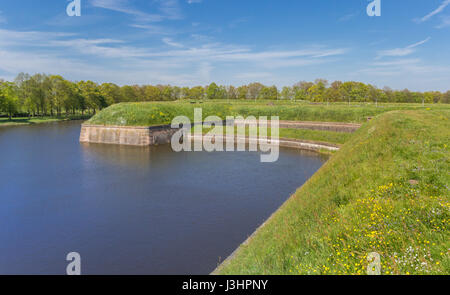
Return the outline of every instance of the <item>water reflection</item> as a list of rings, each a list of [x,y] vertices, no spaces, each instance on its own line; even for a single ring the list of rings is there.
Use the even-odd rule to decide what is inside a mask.
[[[99,161],[108,162],[115,165],[120,165],[126,167],[132,167],[138,169],[146,168],[150,162],[151,155],[150,151],[150,147],[140,147],[117,145],[109,145],[86,143],[80,143],[82,150],[83,161],[89,164],[89,163]],[[167,151],[168,154],[171,151]]]
[[[173,153],[170,146],[138,147],[78,143],[80,122],[11,128],[0,132],[0,197],[2,201],[0,208],[0,274],[64,274],[66,265],[65,255],[73,250],[82,254],[84,274],[206,274],[213,270],[219,261],[227,256],[243,241],[325,162],[314,153],[281,148],[279,161],[275,163],[260,163],[260,155],[256,152],[191,152]]]

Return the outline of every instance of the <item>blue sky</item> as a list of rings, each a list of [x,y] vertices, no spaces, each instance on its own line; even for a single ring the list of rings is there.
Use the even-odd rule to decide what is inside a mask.
[[[213,81],[222,84],[240,85],[255,81],[270,85],[285,86],[304,80],[323,78],[330,80],[353,80],[400,89],[445,91],[450,89],[450,0],[381,0],[381,17],[369,17],[366,12],[368,0],[134,0],[81,0],[81,17],[69,17],[66,13],[67,0],[23,0],[9,1],[1,0],[0,5],[0,78],[11,80],[20,72],[60,74],[71,80],[93,80],[97,82],[113,82],[119,84],[169,84],[183,86],[205,85]]]

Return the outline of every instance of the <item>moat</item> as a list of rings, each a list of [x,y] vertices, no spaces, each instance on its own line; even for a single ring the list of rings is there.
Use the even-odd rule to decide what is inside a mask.
[[[81,122],[77,121],[0,129],[0,221],[0,274],[65,274],[67,252],[78,252],[82,256],[82,274],[208,274],[230,254],[296,190],[320,168],[327,158],[316,153],[293,149],[281,148],[279,160],[274,163],[260,163],[259,152],[172,152],[170,145],[143,147],[91,144],[79,144]]]

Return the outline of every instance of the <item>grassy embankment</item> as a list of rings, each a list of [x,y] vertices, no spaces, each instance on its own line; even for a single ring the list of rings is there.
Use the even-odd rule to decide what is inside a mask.
[[[236,116],[241,115],[245,117],[252,115],[257,117],[262,116],[279,116],[281,120],[306,121],[352,122],[358,123],[365,122],[368,117],[372,117],[385,112],[395,110],[413,110],[426,109],[416,104],[394,105],[385,105],[378,108],[372,105],[363,105],[365,106],[354,105],[350,106],[338,104],[324,105],[312,105],[301,103],[291,103],[287,104],[275,103],[273,106],[266,102],[262,103],[260,102],[251,104],[245,101],[235,101],[230,103],[222,102],[210,102],[191,104],[188,102],[180,101],[174,102],[122,103],[110,106],[93,117],[88,123],[103,125],[134,126],[148,126],[164,124],[170,124],[173,118],[177,116],[183,115],[193,119],[194,108],[202,108],[204,117],[212,115],[218,116],[224,119],[227,116]],[[430,105],[425,108],[440,109],[450,109],[450,105]]]
[[[164,124],[170,124],[175,116],[183,115],[188,117],[193,121],[194,108],[202,108],[204,117],[214,115],[224,119],[228,116],[236,116],[240,115],[246,117],[252,115],[257,117],[262,116],[279,116],[280,120],[307,121],[350,122],[360,123],[365,122],[368,117],[372,117],[382,113],[394,110],[418,110],[428,108],[438,109],[436,108],[449,109],[448,105],[430,105],[423,107],[417,104],[388,104],[377,107],[373,105],[353,105],[349,106],[344,104],[314,105],[298,102],[280,101],[264,102],[258,101],[236,101],[230,102],[220,101],[193,104],[185,102],[127,103],[123,103],[111,106],[99,113],[86,123],[90,124],[128,126],[148,126]],[[350,138],[351,134],[322,131],[291,129],[280,129],[280,137],[314,141],[326,142],[336,144],[343,144]]]
[[[284,129],[280,128],[279,133],[279,138],[301,140],[307,141],[329,143],[334,144],[339,146],[343,144],[351,138],[353,134],[351,133],[338,132],[317,130],[297,129]],[[216,134],[211,128],[203,128],[202,133],[205,134]],[[250,127],[247,125],[245,129],[245,136],[249,136],[250,132]],[[271,137],[271,130],[269,127],[267,131],[267,136]],[[226,136],[226,130],[224,126],[221,134]],[[238,134],[237,126],[234,129],[234,135]],[[195,129],[196,128],[192,127],[192,133],[197,134]],[[259,136],[259,128],[255,131]]]
[[[353,135],[352,133],[335,132],[329,131],[314,130],[292,129],[280,129],[280,138],[297,139],[318,142],[333,143],[331,144],[341,145],[348,141]]]
[[[12,121],[7,118],[0,118],[0,127],[7,126],[31,125],[36,124],[47,123],[64,121],[75,120],[84,120],[89,118],[90,116],[75,115],[71,116],[57,117],[26,117],[12,118]]]
[[[234,258],[220,269],[220,274],[365,274],[367,266],[366,255],[372,252],[381,254],[382,274],[450,274],[450,234],[448,224],[450,220],[449,174],[450,160],[449,147],[450,137],[449,110],[395,111],[381,115],[363,126],[312,178],[291,197],[251,239],[247,245],[241,246]]]

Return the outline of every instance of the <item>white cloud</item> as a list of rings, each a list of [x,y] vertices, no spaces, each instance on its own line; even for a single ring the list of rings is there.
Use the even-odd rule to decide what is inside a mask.
[[[313,46],[289,50],[277,49],[255,50],[248,46],[213,43],[208,39],[183,41],[179,43],[170,38],[164,41],[185,46],[169,49],[162,45],[155,47],[138,47],[124,39],[99,38],[95,39],[84,38],[79,35],[55,32],[43,32],[35,31],[25,32],[0,29],[0,68],[1,78],[13,79],[18,72],[60,74],[71,80],[92,80],[100,83],[109,82],[120,84],[169,84],[183,86],[205,85],[213,81],[223,84],[240,84],[254,81],[281,86],[299,79],[307,79],[327,75],[326,66],[315,66],[333,62],[350,51],[345,48],[332,48],[324,46]],[[374,61],[359,71],[351,71],[345,77],[345,72],[339,73],[337,79],[351,79],[362,80],[382,86],[387,85],[413,88],[411,84],[426,90],[444,88],[447,84],[445,80],[450,78],[450,69],[443,65],[435,66],[416,58],[396,58]],[[428,41],[426,39],[406,47],[412,49]],[[441,80],[436,80],[437,75]]]
[[[26,32],[0,29],[0,72],[4,72],[4,77],[11,77],[20,72],[28,72],[32,74],[38,72],[43,72],[62,75],[69,79],[76,80],[89,79],[100,82],[110,81],[120,84],[168,83],[178,85],[202,85],[210,82],[213,76],[217,82],[221,72],[225,70],[229,72],[227,79],[238,77],[244,77],[241,69],[250,69],[249,73],[267,73],[267,69],[299,69],[303,67],[334,61],[330,58],[345,54],[349,49],[332,48],[317,46],[304,49],[290,50],[268,50],[256,51],[246,46],[212,43],[208,40],[201,41],[193,40],[184,44],[177,42],[170,38],[163,38],[162,42],[174,48],[168,50],[164,47],[139,47],[131,45],[125,40],[105,38],[92,39],[84,38],[73,34],[32,31]],[[213,72],[218,68],[222,69],[218,72]],[[248,74],[246,78],[250,79],[252,75]]]
[[[74,36],[74,34],[70,33],[49,32],[29,31],[17,31],[2,29],[0,29],[0,46],[23,45],[27,45],[42,46],[46,45],[46,40],[53,40],[57,38],[67,37]]]
[[[357,13],[353,13],[349,14],[343,16],[338,19],[338,22],[345,22],[350,20],[357,16],[360,13],[355,12]]]
[[[415,48],[426,43],[427,42],[431,39],[430,37],[426,38],[426,39],[410,45],[406,47],[402,48],[398,48],[387,50],[379,51],[378,54],[377,58],[388,57],[401,57],[409,55],[415,52]]]
[[[449,27],[450,25],[450,16],[442,16],[441,18],[441,22],[440,24],[435,27],[439,29],[446,27]]]
[[[290,51],[274,51],[252,52],[234,52],[231,54],[220,54],[216,57],[231,60],[237,60],[258,61],[263,63],[268,60],[273,59],[286,59],[300,57],[306,57],[312,59],[314,59],[332,56],[345,54],[349,49],[324,49],[319,48],[315,49],[306,49]]]
[[[148,14],[133,8],[128,5],[128,0],[92,0],[91,2],[92,6],[110,10],[127,14],[132,15],[139,21],[148,21],[153,22],[162,21],[163,17],[158,14]]]
[[[395,87],[398,89],[408,88],[415,91],[421,91],[436,90],[447,91],[448,83],[446,83],[450,78],[450,67],[446,66],[432,64],[423,62],[421,59],[406,59],[399,58],[388,61],[369,63],[366,68],[356,71],[352,74],[354,79],[361,81],[365,80],[375,84],[380,87],[387,85],[393,86],[393,81],[395,81]]]
[[[142,22],[158,22],[162,21],[166,19],[177,19],[181,18],[181,14],[180,9],[178,4],[178,0],[154,0],[154,3],[158,4],[159,13],[150,13],[144,12],[132,6],[129,2],[129,0],[91,0],[91,4],[92,6],[110,10],[127,14],[131,15],[135,17],[137,21]]]
[[[398,59],[396,60],[380,62],[375,62],[371,64],[371,66],[380,67],[400,66],[406,66],[420,63],[422,61],[419,59]]]
[[[200,3],[203,1],[201,0],[187,0],[188,5],[189,4]]]
[[[174,35],[176,32],[163,26],[156,25],[140,24],[131,24],[130,26],[132,27],[141,29],[145,31],[145,33],[152,35]]]
[[[434,75],[437,73],[450,73],[450,69],[449,67],[424,64],[421,59],[398,59],[384,62],[376,62],[369,64],[369,68],[357,71],[363,73],[369,73],[373,75],[384,76],[388,75],[391,76],[401,76],[410,77],[416,75],[427,75],[429,74]]]
[[[185,46],[181,44],[173,41],[171,38],[163,38],[162,41],[166,44],[173,47],[182,48]]]
[[[159,8],[164,14],[165,18],[170,19],[181,19],[182,15],[178,0],[154,0],[159,4]]]
[[[420,22],[424,22],[436,15],[440,13],[450,4],[450,0],[445,0],[439,7],[430,13],[426,15],[418,20],[416,21]]]

